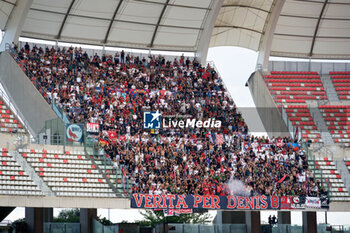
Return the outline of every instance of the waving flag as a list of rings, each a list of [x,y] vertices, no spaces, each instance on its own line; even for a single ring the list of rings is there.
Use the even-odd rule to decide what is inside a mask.
[[[285,179],[287,176],[288,175],[284,175],[278,182],[278,183],[282,183]]]
[[[223,134],[217,134],[216,138],[217,140],[216,139],[217,144],[222,145],[224,140],[223,138]]]

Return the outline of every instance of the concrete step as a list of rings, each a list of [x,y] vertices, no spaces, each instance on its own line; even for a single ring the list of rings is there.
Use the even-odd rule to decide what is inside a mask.
[[[337,169],[338,170],[340,175],[341,175],[342,179],[344,182],[345,187],[346,187],[348,191],[350,187],[350,175],[346,165],[343,159],[339,159],[335,160],[335,161]]]
[[[330,77],[330,75],[323,75],[320,77],[322,82],[327,95],[329,101],[339,101],[339,99],[337,93],[335,89],[332,81]]]
[[[320,133],[322,139],[325,145],[334,145],[334,142],[326,124],[321,113],[320,112],[318,107],[316,106],[318,105],[310,105],[309,108],[309,110],[317,127]]]

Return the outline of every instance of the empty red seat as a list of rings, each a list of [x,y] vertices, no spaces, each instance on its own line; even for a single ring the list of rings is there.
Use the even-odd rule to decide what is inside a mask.
[[[333,83],[346,83],[350,82],[350,79],[333,79],[333,81],[332,79]]]

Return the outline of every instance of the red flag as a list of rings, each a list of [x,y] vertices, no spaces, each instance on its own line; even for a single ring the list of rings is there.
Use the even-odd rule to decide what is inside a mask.
[[[122,141],[126,141],[126,139],[125,135],[121,135],[123,136],[120,136],[120,140]]]
[[[100,144],[104,145],[102,146],[109,145],[109,142],[108,141],[103,139],[99,139]]]
[[[110,131],[112,130],[108,131],[108,133],[109,139],[115,142],[117,138],[117,132],[115,131]]]
[[[279,183],[283,182],[287,176],[288,175],[284,175],[278,182]]]
[[[122,168],[122,172],[123,176],[127,176],[126,175],[124,168]]]

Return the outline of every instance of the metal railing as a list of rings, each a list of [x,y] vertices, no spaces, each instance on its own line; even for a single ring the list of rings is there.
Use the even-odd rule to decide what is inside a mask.
[[[123,166],[118,167],[106,153],[103,149],[99,149],[98,154],[93,155],[93,156],[98,158],[100,161],[104,161],[103,162],[102,166],[98,165],[100,169],[105,175],[109,175],[109,176],[115,172],[114,175],[116,176],[115,179],[107,178],[111,181],[112,185],[115,183],[115,187],[119,192],[118,181],[118,175],[122,176],[121,183],[123,191],[124,192],[120,193],[123,197],[129,197],[132,191],[131,189],[132,183],[127,176],[125,176],[122,170],[123,170]],[[112,167],[112,169],[108,169],[108,167]]]
[[[52,103],[51,106],[53,110],[57,115],[58,117],[62,119],[65,124],[69,124],[70,122],[70,121],[67,115],[63,109],[59,106],[56,103],[55,99],[52,99]]]
[[[314,177],[315,181],[316,180],[316,176],[317,172],[316,172],[317,170],[321,172],[319,173],[321,177],[320,179],[321,185],[321,186],[325,188],[325,189],[329,194],[330,190],[330,186],[329,182],[325,179],[324,179],[322,170],[318,170],[316,166],[316,158],[313,153],[309,150],[308,145],[309,144],[304,142],[300,145],[302,145],[302,147],[306,153],[307,157],[307,159],[309,167],[312,166],[312,170]],[[314,164],[311,164],[312,163]]]
[[[44,228],[43,231],[45,233],[80,233],[80,223],[67,223],[45,222],[43,228]]]
[[[15,160],[19,163],[24,171],[26,171],[31,179],[39,188],[46,196],[54,196],[54,194],[51,190],[46,184],[37,174],[34,170],[26,161],[17,151],[13,151],[11,152],[10,152]]]
[[[332,152],[330,149],[323,145],[320,145],[320,146],[312,151],[312,152],[321,154],[321,155],[324,159],[325,157],[330,158],[333,160],[334,156],[333,150]]]
[[[11,98],[5,91],[1,83],[0,84],[0,96],[4,101],[11,111],[16,115],[18,119],[25,128],[31,135],[32,137],[33,135],[34,134],[29,132],[31,132],[29,125],[29,124],[26,120],[21,111],[19,111],[17,107],[14,103],[14,102]]]
[[[119,233],[119,225],[114,225],[106,226],[101,223],[95,219],[94,218],[92,224],[93,228],[93,232],[96,233]]]
[[[291,138],[296,139],[299,141],[301,141],[303,140],[302,135],[302,131],[300,127],[294,126],[292,122],[290,121],[287,113],[285,109],[282,104],[281,109],[281,114],[282,118],[286,125],[288,130],[291,137]]]

